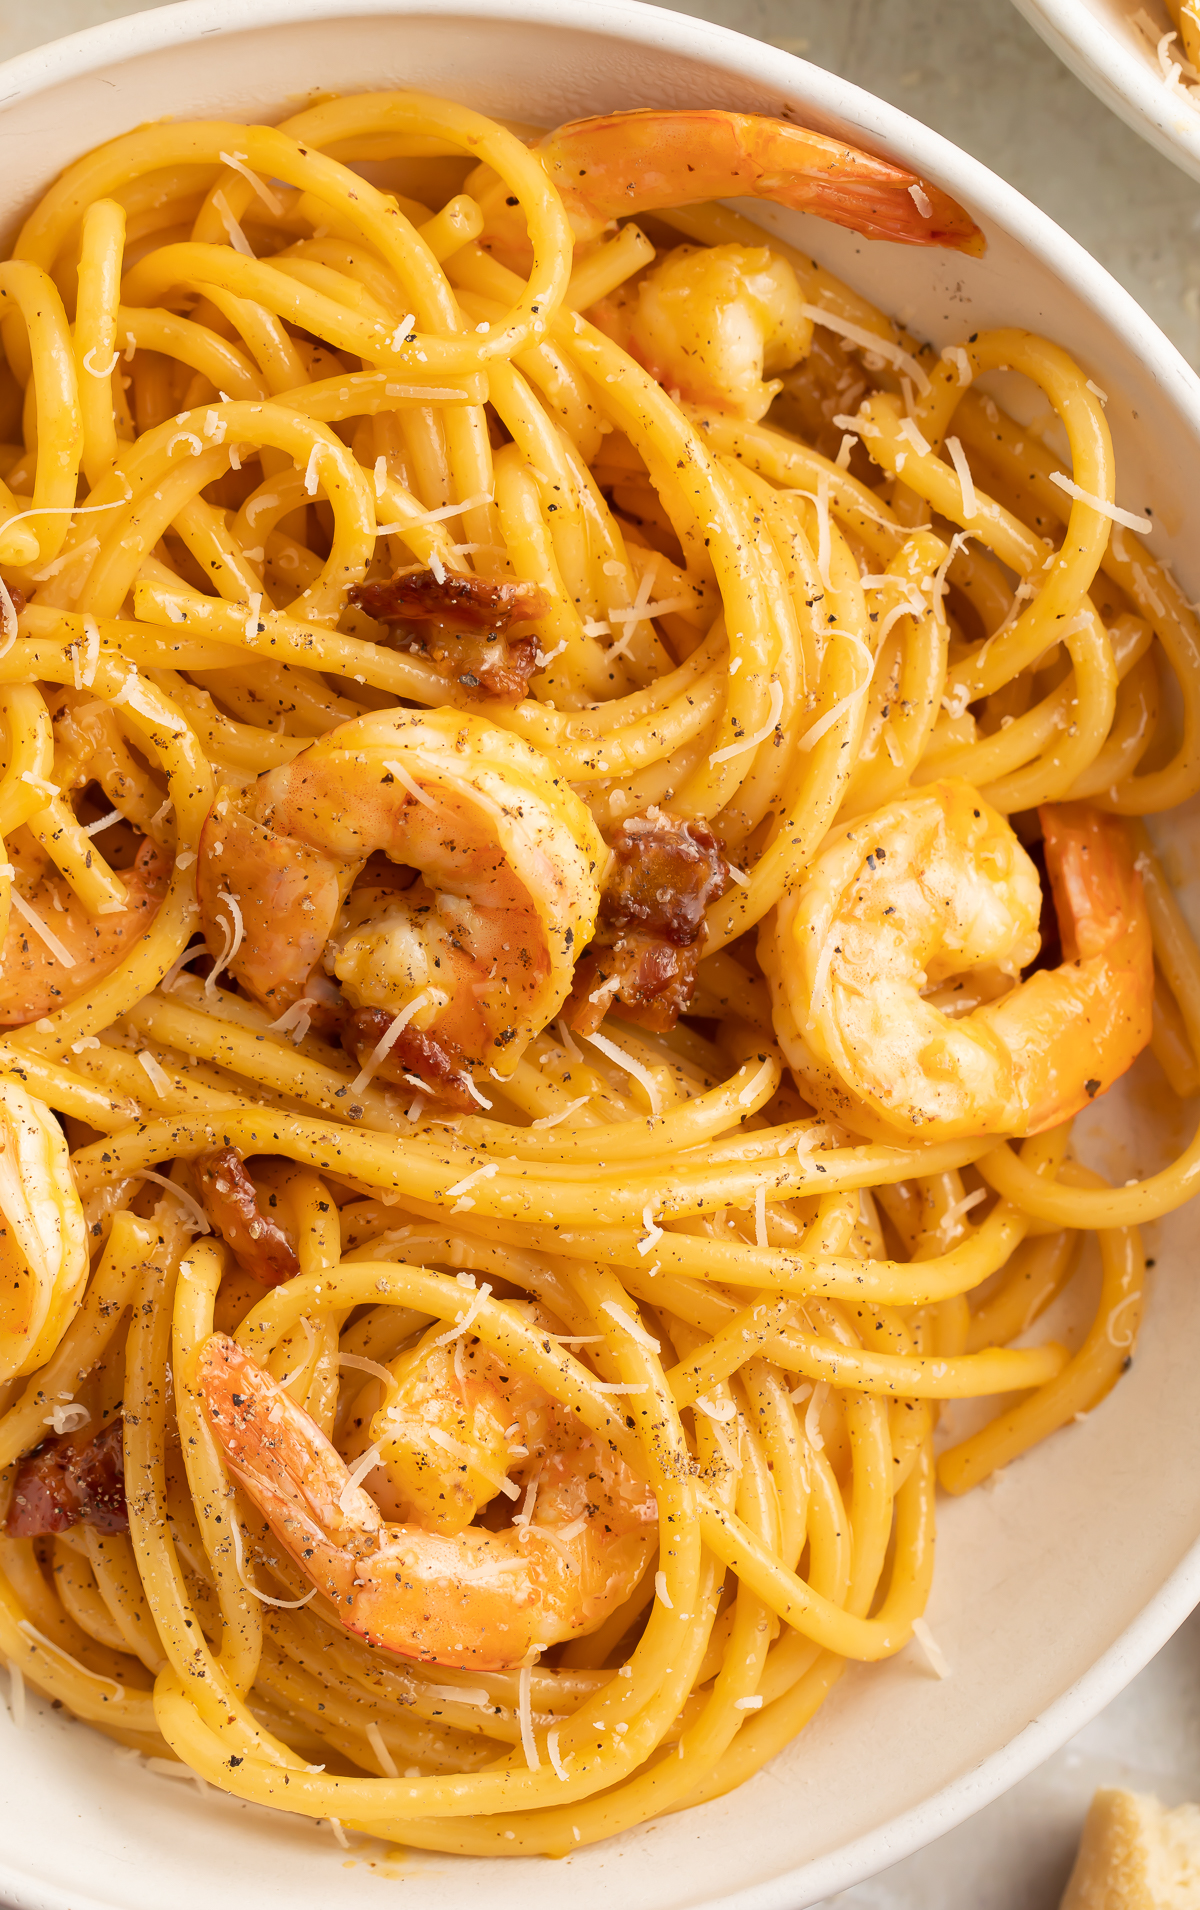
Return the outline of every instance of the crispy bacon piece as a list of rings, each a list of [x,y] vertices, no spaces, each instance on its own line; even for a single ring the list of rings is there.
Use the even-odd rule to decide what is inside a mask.
[[[514,622],[532,620],[545,615],[549,606],[544,593],[537,586],[523,582],[491,581],[470,573],[447,572],[440,578],[430,569],[396,573],[390,581],[353,585],[348,598],[378,621],[421,621],[434,618],[503,635]]]
[[[627,1018],[660,1033],[669,1030],[690,1004],[700,957],[706,907],[723,892],[727,882],[726,865],[715,836],[703,822],[673,817],[654,808],[622,822],[612,842],[613,857],[602,896],[596,935],[575,972],[570,1023],[584,1035],[595,1031],[612,1001],[618,999]]]
[[[544,592],[527,582],[493,581],[468,573],[444,572],[440,577],[430,569],[396,573],[391,580],[352,586],[348,599],[378,621],[407,627],[397,639],[427,658],[447,680],[457,681],[473,700],[519,701],[527,694],[529,682],[537,667],[538,644],[535,635],[510,636],[510,626],[545,616],[549,606]],[[417,630],[413,626],[435,621],[436,630]]]
[[[478,1105],[468,1089],[461,1054],[450,1043],[410,1026],[405,1026],[373,1072],[379,1078],[412,1087],[415,1078],[429,1096],[461,1112],[473,1112]],[[343,1027],[341,1039],[346,1052],[363,1068],[396,1018],[379,1008],[367,1007],[356,1010]]]
[[[26,594],[19,586],[4,579],[0,579],[3,583],[15,613],[19,616],[26,604]]]
[[[126,1531],[129,1525],[124,1483],[122,1421],[119,1417],[90,1439],[74,1433],[46,1439],[20,1462],[4,1529],[10,1537],[31,1538],[62,1532],[81,1521],[101,1532]]]
[[[296,1250],[278,1222],[261,1211],[258,1192],[237,1149],[227,1146],[199,1156],[196,1163],[204,1211],[245,1272],[265,1286],[279,1285],[301,1272]]]

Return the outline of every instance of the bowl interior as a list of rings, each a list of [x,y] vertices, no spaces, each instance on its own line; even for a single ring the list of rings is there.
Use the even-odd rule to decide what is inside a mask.
[[[1200,178],[1200,94],[1169,85],[1156,49],[1162,37],[1176,31],[1165,0],[1013,0],[1016,6],[1074,73],[1128,125],[1194,178]],[[1183,50],[1177,33],[1172,47],[1177,54]]]
[[[81,1726],[37,1703],[21,1738],[0,1714],[6,1828],[0,1890],[20,1907],[198,1910],[235,1897],[267,1910],[357,1905],[374,1880],[403,1879],[407,1904],[466,1910],[483,1894],[500,1909],[552,1910],[567,1887],[581,1910],[608,1904],[617,1888],[631,1910],[719,1904],[795,1909],[902,1855],[1014,1780],[1099,1707],[1175,1627],[1200,1591],[1190,1551],[1200,1535],[1200,1471],[1173,1462],[1200,1437],[1200,1293],[1189,1269],[1190,1218],[1178,1216],[1151,1230],[1156,1265],[1148,1320],[1133,1370],[1105,1405],[963,1502],[941,1502],[939,1558],[929,1621],[954,1675],[939,1682],[912,1647],[886,1666],[850,1672],[808,1730],[768,1769],[732,1796],[562,1861],[475,1862],[337,1846],[328,1828],[277,1816],[151,1773]],[[647,104],[708,104],[793,113],[808,123],[904,156],[967,201],[990,233],[984,261],[868,243],[803,216],[747,205],[938,345],[997,322],[1033,327],[1068,345],[1108,395],[1125,506],[1154,511],[1157,551],[1174,556],[1182,583],[1200,596],[1200,543],[1186,514],[1200,462],[1200,386],[1129,299],[1033,209],[940,139],[831,76],[721,30],[648,8],[583,0],[518,0],[439,10],[206,1],[126,21],[13,64],[0,126],[4,166],[0,215],[10,228],[62,165],[105,138],[162,115],[274,119],[320,92],[413,85],[447,93],[495,113],[549,124],[584,112]],[[1092,1158],[1118,1180],[1153,1167],[1187,1136],[1162,1115],[1161,1077],[1149,1059],[1087,1119]],[[1200,882],[1191,817],[1162,826],[1180,882]]]

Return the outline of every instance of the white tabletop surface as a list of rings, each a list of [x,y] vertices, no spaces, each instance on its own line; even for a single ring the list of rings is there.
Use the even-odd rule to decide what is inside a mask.
[[[1067,72],[1005,0],[694,0],[677,9],[720,22],[843,74],[938,130],[1008,179],[1079,240],[1132,292],[1193,365],[1200,369],[1200,188],[1116,120]],[[1115,1784],[1155,1791],[1171,1804],[1200,1795],[1200,1616],[1198,1612],[1119,1699],[1044,1766],[1001,1799],[928,1849],[831,1901],[842,1910],[1056,1910],[1086,1806],[1096,1785]],[[0,0],[0,58],[148,6],[142,0]]]

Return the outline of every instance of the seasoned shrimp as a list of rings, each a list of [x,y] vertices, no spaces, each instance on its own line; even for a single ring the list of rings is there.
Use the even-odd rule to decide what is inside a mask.
[[[51,1356],[82,1297],[89,1267],[85,1221],[62,1129],[51,1110],[12,1080],[0,1080],[0,1382],[34,1371]]]
[[[765,413],[783,385],[773,374],[791,369],[809,351],[813,322],[805,316],[802,290],[790,262],[767,248],[729,244],[709,247],[678,247],[629,285],[591,309],[591,320],[637,358],[660,384],[697,404],[713,404],[757,422]]]
[[[856,822],[820,856],[797,900],[781,906],[776,934],[762,938],[764,963],[785,1022],[795,1022],[784,1047],[810,1101],[861,1133],[892,1140],[899,1133],[936,1141],[988,1134],[1031,1135],[1073,1116],[1123,1073],[1150,1038],[1154,988],[1150,928],[1129,840],[1122,824],[1081,803],[1046,806],[1041,812],[1046,860],[1062,938],[1063,963],[1016,980],[1038,952],[1041,891],[1036,869],[1006,821],[965,784],[947,780]]]
[[[542,756],[521,740],[460,712],[393,710],[346,722],[244,791],[222,790],[203,828],[196,873],[201,917],[211,949],[227,948],[229,970],[256,1000],[281,1010],[297,1002],[317,967],[336,979],[374,1037],[363,1044],[359,1018],[347,1030],[353,1051],[386,1042],[378,1071],[401,1071],[465,1106],[474,1067],[510,1074],[527,1042],[557,1013],[570,990],[574,961],[593,931],[607,852],[588,810]],[[373,857],[363,888],[353,886]]]
[[[131,868],[121,871],[127,906],[102,915],[92,915],[30,836],[24,844],[16,837],[9,846],[13,864],[14,901],[0,959],[0,1026],[21,1025],[49,1014],[73,1001],[115,969],[150,925],[164,897],[171,864],[150,838],[144,838]],[[38,932],[41,923],[49,934]]]
[[[984,237],[967,212],[939,188],[908,170],[813,131],[777,119],[710,108],[674,110],[642,109],[568,122],[545,137],[536,150],[560,194],[578,239],[592,239],[614,218],[716,198],[757,196],[815,215],[869,237],[910,244],[946,246],[979,256],[984,249]],[[489,206],[489,237],[501,221]]]
[[[652,1553],[657,1517],[653,1495],[600,1439],[582,1430],[530,1381],[507,1375],[493,1356],[460,1348],[461,1381],[452,1354],[426,1343],[402,1368],[394,1400],[380,1414],[399,1505],[421,1519],[390,1524],[310,1417],[230,1338],[215,1334],[200,1353],[199,1383],[206,1414],[228,1465],[306,1578],[331,1600],[346,1628],[399,1655],[460,1668],[503,1670],[527,1661],[533,1651],[595,1629],[633,1591]],[[494,1498],[504,1484],[522,1499],[522,1511],[508,1528],[491,1530],[467,1523],[475,1507]]]

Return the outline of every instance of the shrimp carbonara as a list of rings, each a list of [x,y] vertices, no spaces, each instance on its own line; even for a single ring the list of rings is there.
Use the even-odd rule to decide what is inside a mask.
[[[0,1200],[6,1293],[0,1313],[0,1644],[17,1704],[26,1682],[138,1754],[180,1762],[226,1793],[411,1847],[483,1855],[559,1854],[738,1785],[805,1727],[849,1662],[883,1660],[920,1635],[934,1566],[934,1486],[959,1495],[1101,1400],[1133,1353],[1143,1301],[1139,1224],[1180,1204],[1200,1173],[1200,1143],[1153,1178],[1114,1190],[1070,1155],[1071,1122],[1149,1045],[1175,1094],[1200,1083],[1200,961],[1140,819],[1200,790],[1198,624],[1117,487],[1103,392],[1062,346],[1015,328],[975,333],[936,353],[825,269],[717,200],[766,197],[890,242],[983,250],[973,220],[931,182],[793,125],[716,110],[614,114],[540,134],[413,92],[329,99],[279,126],[157,123],[72,165],[30,215],[0,276],[0,728]],[[1027,1331],[1071,1280],[1091,1230],[1104,1265],[1097,1315],[1076,1351]],[[1055,431],[1019,426],[988,391],[998,368],[1032,380]],[[945,1404],[997,1395],[1003,1415],[934,1452]]]

